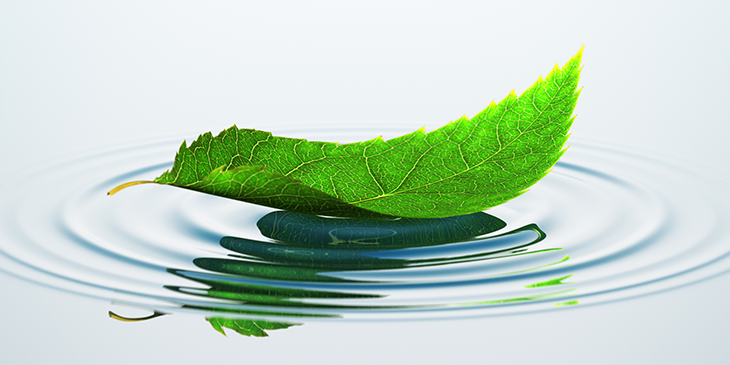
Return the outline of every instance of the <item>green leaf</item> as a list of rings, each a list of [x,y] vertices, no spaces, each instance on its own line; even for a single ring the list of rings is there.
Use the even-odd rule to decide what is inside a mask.
[[[212,317],[207,317],[206,320],[211,324],[214,329],[224,335],[226,335],[224,328],[229,328],[242,335],[247,336],[266,337],[269,335],[264,331],[269,330],[283,329],[298,325],[298,324],[285,323],[238,318]]]
[[[580,72],[581,51],[561,68],[556,65],[545,79],[538,78],[537,82],[518,97],[513,91],[498,104],[493,103],[471,119],[463,117],[429,133],[423,129],[386,141],[379,137],[365,142],[342,144],[272,136],[270,132],[232,127],[215,136],[206,132],[188,146],[184,141],[177,154],[173,167],[153,181],[159,184],[172,185],[206,193],[296,212],[335,216],[366,217],[391,216],[422,218],[448,217],[478,212],[501,204],[520,195],[548,173],[564,152],[564,147],[573,119],[572,114],[580,91],[576,91]],[[144,182],[132,182],[113,189],[110,195],[125,187]]]

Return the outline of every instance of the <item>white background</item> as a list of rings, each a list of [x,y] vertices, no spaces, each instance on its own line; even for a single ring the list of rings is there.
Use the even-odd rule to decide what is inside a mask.
[[[585,44],[582,86],[572,138],[599,140],[668,154],[704,165],[727,182],[730,84],[730,2],[673,2],[465,1],[144,1],[112,2],[88,1],[0,1],[0,181],[56,155],[177,133],[217,132],[234,124],[277,132],[283,123],[326,124],[342,130],[370,121],[391,121],[414,130],[426,125],[428,131],[463,115],[472,116],[513,89],[520,93],[557,63],[562,65]],[[272,338],[222,337],[197,317],[173,316],[135,324],[114,321],[105,316],[111,304],[64,294],[0,274],[0,361],[4,364],[35,363],[110,364],[148,363],[251,362],[339,364],[382,363],[671,363],[726,363],[730,361],[728,295],[730,278],[727,274],[688,287],[621,302],[525,315],[455,321],[341,326],[316,323],[272,333]]]

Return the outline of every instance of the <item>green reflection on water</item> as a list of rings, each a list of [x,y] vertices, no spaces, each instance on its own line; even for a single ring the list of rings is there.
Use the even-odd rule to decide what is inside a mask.
[[[493,300],[464,303],[455,304],[452,306],[475,306],[480,305],[499,304],[519,302],[537,300],[545,299],[577,290],[576,288],[569,289],[547,293],[535,295]]]
[[[579,304],[578,300],[574,300],[572,301],[568,301],[560,303],[555,303],[554,306],[557,307],[574,305],[578,305]]]
[[[411,268],[423,268],[493,260],[562,250],[556,247],[529,251],[532,247],[545,239],[546,235],[536,224],[530,224],[508,232],[488,237],[481,237],[503,228],[507,225],[500,219],[485,213],[438,219],[374,219],[332,218],[280,211],[267,214],[257,222],[261,234],[276,241],[267,242],[235,237],[222,237],[220,245],[231,252],[228,258],[200,257],[192,261],[205,272],[169,269],[170,273],[204,285],[205,288],[166,285],[167,289],[194,296],[218,300],[199,304],[184,304],[183,308],[219,313],[206,319],[218,331],[225,334],[225,327],[247,336],[266,336],[266,331],[292,327],[295,323],[243,318],[247,316],[280,318],[337,317],[349,310],[386,310],[478,306],[550,299],[575,290],[577,288],[492,300],[456,303],[434,303],[399,305],[380,303],[378,299],[388,297],[381,290],[382,285],[395,285],[409,282],[398,279],[398,273]],[[490,275],[494,278],[537,271],[565,262],[570,258],[566,256],[561,260],[520,270]],[[530,288],[561,285],[568,276],[524,286]],[[363,278],[351,274],[391,272],[385,280],[374,276]],[[412,249],[429,251],[426,255],[412,255]],[[525,233],[532,233],[531,239],[525,239]]]
[[[269,335],[264,331],[269,330],[283,329],[298,325],[299,324],[273,322],[269,321],[234,318],[216,317],[207,317],[206,319],[213,327],[217,331],[225,336],[226,334],[224,328],[229,328],[242,335],[247,336],[266,337]]]
[[[231,255],[236,259],[208,258],[197,258],[192,262],[198,267],[215,272],[253,278],[287,281],[322,282],[366,282],[362,280],[355,280],[338,277],[335,273],[346,271],[356,271],[398,269],[413,267],[429,267],[497,259],[561,250],[560,248],[545,249],[535,251],[512,253],[516,249],[531,246],[543,240],[546,236],[536,225],[531,224],[500,235],[489,237],[493,239],[513,235],[523,232],[533,232],[537,234],[536,239],[514,246],[488,251],[453,256],[419,259],[376,257],[377,253],[388,252],[379,250],[341,247],[333,248],[315,248],[291,247],[278,243],[272,243],[232,237],[223,237],[220,243],[222,247],[242,255]],[[548,265],[519,271],[526,272],[539,269]],[[565,261],[566,259],[550,265]]]
[[[525,288],[532,288],[550,286],[568,284],[570,283],[566,283],[562,282],[564,280],[569,278],[574,275],[571,274],[566,276],[555,279],[548,280],[525,286]]]

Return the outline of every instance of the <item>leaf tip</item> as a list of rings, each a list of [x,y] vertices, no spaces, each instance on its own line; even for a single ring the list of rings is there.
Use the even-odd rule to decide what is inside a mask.
[[[563,67],[563,69],[567,68],[569,67],[578,69],[578,73],[582,70],[582,66],[580,67],[579,68],[582,58],[582,54],[584,50],[585,46],[585,43],[580,49],[575,56],[570,59]]]
[[[585,46],[585,44],[583,44],[577,53],[573,58],[577,61],[580,62],[581,58],[582,60],[582,56]]]
[[[157,183],[154,181],[131,181],[133,182],[128,182],[120,185],[112,189],[108,192],[107,191],[107,195],[111,196],[124,189],[131,186],[150,183]]]
[[[212,317],[208,317],[204,319],[210,323],[213,328],[227,338],[227,334],[225,332],[225,331],[218,321],[219,319],[220,318]]]

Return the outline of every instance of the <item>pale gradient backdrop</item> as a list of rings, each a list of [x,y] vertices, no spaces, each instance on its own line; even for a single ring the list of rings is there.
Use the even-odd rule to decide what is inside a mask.
[[[558,63],[562,65],[585,44],[581,84],[584,88],[577,106],[572,138],[598,140],[667,154],[706,166],[726,181],[730,181],[727,137],[730,133],[730,3],[721,1],[613,1],[609,2],[565,1],[140,1],[25,1],[0,1],[0,182],[50,157],[128,141],[155,138],[182,130],[191,136],[210,130],[217,132],[233,124],[277,132],[281,123],[326,124],[342,129],[369,121],[390,121],[414,130],[424,125],[430,130],[464,115],[471,116],[513,89],[519,94]],[[277,333],[268,339],[249,339],[235,334],[225,339],[197,317],[173,316],[135,324],[117,322],[105,317],[110,303],[81,298],[34,285],[0,274],[0,364],[258,363],[369,364],[398,363],[689,364],[722,364],[730,362],[728,295],[730,275],[721,276],[694,285],[623,302],[544,313],[460,321],[344,326],[315,323]]]

